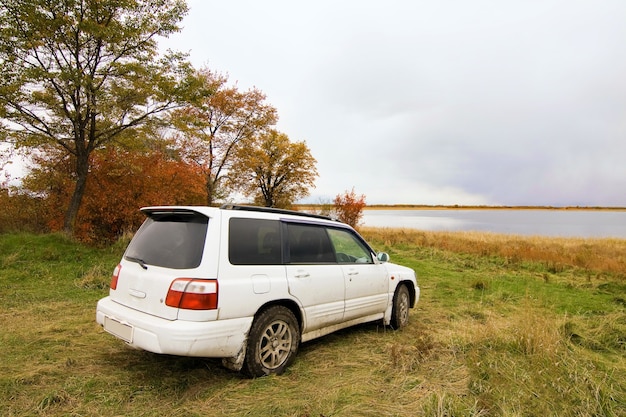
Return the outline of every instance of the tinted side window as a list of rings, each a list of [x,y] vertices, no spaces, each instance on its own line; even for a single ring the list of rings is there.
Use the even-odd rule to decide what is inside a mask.
[[[231,264],[238,265],[264,265],[281,264],[281,252],[280,225],[278,221],[270,220],[242,218],[231,218],[229,222],[229,259]]]
[[[339,263],[373,263],[371,253],[354,234],[347,230],[337,229],[329,229],[328,232],[336,253],[337,258]]]
[[[337,261],[325,228],[321,226],[296,224],[287,223],[288,237],[288,242],[290,257],[290,262],[295,263],[333,263]]]
[[[145,221],[132,240],[125,254],[126,259],[138,260],[148,265],[177,269],[196,268],[201,264],[209,219],[199,214],[187,213],[169,213],[152,216]]]

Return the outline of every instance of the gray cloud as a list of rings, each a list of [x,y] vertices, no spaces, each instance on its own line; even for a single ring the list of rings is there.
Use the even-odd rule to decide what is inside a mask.
[[[253,85],[264,91],[281,116],[279,127],[294,140],[306,140],[318,162],[320,177],[311,200],[329,198],[353,186],[372,203],[602,205],[626,206],[626,72],[625,24],[626,2],[603,0],[594,2],[561,0],[535,1],[356,1],[300,3],[285,1],[236,1],[212,3],[193,0],[183,32],[166,41],[165,46],[190,51],[195,64],[226,72],[242,87]]]

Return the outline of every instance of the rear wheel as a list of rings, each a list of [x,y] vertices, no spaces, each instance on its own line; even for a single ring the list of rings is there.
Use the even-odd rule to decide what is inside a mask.
[[[410,298],[409,291],[406,285],[402,284],[398,286],[394,295],[391,322],[391,326],[395,329],[399,329],[408,325],[409,320]]]
[[[283,306],[273,306],[262,312],[254,321],[249,334],[244,365],[244,371],[253,378],[271,374],[281,374],[292,362],[297,352],[300,339],[300,330],[297,320],[292,311]]]

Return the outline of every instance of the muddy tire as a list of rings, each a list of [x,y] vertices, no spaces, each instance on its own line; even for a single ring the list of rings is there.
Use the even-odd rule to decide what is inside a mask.
[[[291,310],[282,306],[272,306],[259,314],[254,320],[248,338],[243,370],[246,374],[252,377],[259,377],[272,374],[281,374],[293,361],[297,352],[300,340],[300,330],[298,322]]]
[[[408,325],[409,321],[410,299],[409,289],[403,283],[397,287],[394,295],[392,312],[391,325],[393,329],[399,329]]]

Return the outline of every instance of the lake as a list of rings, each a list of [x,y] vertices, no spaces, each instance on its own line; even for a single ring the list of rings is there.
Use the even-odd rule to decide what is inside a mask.
[[[406,228],[434,231],[481,231],[507,234],[534,235],[561,237],[605,237],[626,238],[626,211],[596,210],[503,209],[460,209],[394,210],[365,209],[362,221],[362,226],[377,227]]]

